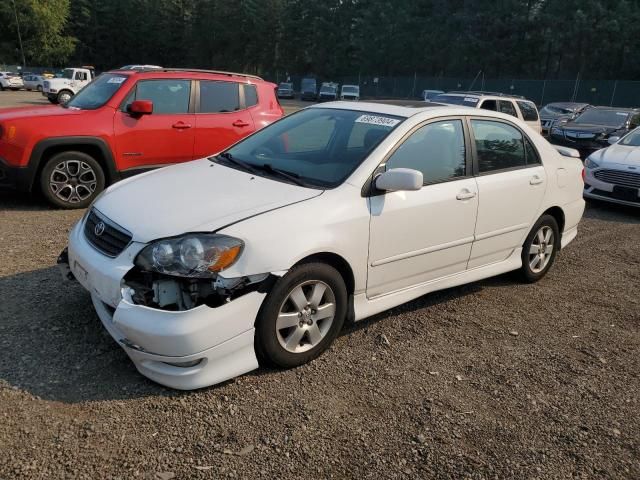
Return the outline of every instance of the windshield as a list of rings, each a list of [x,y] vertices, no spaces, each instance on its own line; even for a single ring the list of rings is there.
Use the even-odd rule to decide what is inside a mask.
[[[65,69],[62,73],[61,78],[69,79],[73,79],[73,73],[74,73],[73,69]]]
[[[574,124],[584,124],[601,125],[611,127],[620,127],[624,125],[629,116],[629,112],[599,109],[589,109],[583,113],[574,120]]]
[[[321,88],[321,92],[324,93],[333,93],[336,91],[336,87],[328,86],[324,86]]]
[[[554,115],[568,115],[574,112],[572,109],[562,107],[550,104],[543,107],[540,111],[541,115],[547,114]]]
[[[292,84],[290,83],[280,83],[280,85],[279,87],[284,89],[288,89],[292,88]]]
[[[640,129],[635,129],[621,139],[618,143],[624,145],[629,146],[636,147],[640,146]]]
[[[309,108],[291,115],[263,129],[232,147],[223,154],[211,159],[237,168],[241,164],[257,173],[279,180],[283,179],[282,171],[310,188],[332,188],[341,184],[362,162],[375,147],[404,119],[401,117],[350,110],[315,108]],[[280,171],[280,176],[273,175],[274,171]]]
[[[115,74],[102,74],[77,93],[65,106],[75,108],[86,110],[91,110],[96,109],[104,105],[110,99],[126,80],[128,76]]]
[[[358,93],[359,89],[359,87],[351,86],[344,86],[341,90],[345,93]]]
[[[316,86],[316,81],[313,79],[303,79],[301,82],[302,89],[306,89],[315,90]]]
[[[445,94],[441,94],[432,98],[433,101],[437,103],[443,103],[457,105],[462,105],[466,106],[475,107],[479,100],[478,97],[471,96],[453,95]]]

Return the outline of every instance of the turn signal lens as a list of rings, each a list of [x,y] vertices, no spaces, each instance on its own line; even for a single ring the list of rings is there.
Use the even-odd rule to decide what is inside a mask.
[[[241,251],[242,247],[241,245],[236,245],[223,249],[219,249],[220,251],[219,255],[215,263],[209,266],[208,270],[212,272],[219,272],[225,269],[233,264],[239,255]]]

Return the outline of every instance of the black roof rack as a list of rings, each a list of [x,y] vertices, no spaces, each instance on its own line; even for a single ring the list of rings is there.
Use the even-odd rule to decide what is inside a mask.
[[[181,72],[204,73],[215,74],[231,76],[237,76],[254,79],[262,81],[264,80],[260,77],[255,75],[240,73],[224,71],[214,70],[198,69],[186,68],[163,68],[159,69],[138,69],[133,71],[141,73],[152,72]]]
[[[518,95],[499,92],[481,91],[452,91],[447,93],[461,94],[474,95],[485,95],[496,96],[500,97],[513,98],[526,99],[524,96]]]

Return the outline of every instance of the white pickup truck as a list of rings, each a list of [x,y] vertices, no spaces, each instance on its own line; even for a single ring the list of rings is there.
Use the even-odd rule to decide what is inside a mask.
[[[68,68],[64,69],[61,77],[44,80],[42,94],[47,97],[50,102],[56,104],[58,103],[63,104],[67,103],[77,92],[89,83],[95,78],[95,70],[91,67],[84,67],[80,68]]]

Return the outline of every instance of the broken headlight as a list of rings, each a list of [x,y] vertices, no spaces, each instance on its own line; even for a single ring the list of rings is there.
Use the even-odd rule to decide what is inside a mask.
[[[217,273],[231,266],[239,256],[245,244],[240,239],[218,234],[188,234],[178,237],[158,240],[145,247],[136,258],[135,264],[145,271],[156,272],[168,275],[193,278],[208,278],[215,277]]]

